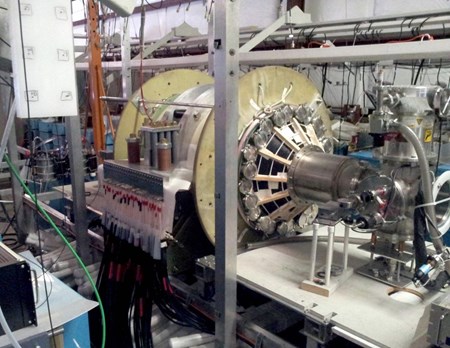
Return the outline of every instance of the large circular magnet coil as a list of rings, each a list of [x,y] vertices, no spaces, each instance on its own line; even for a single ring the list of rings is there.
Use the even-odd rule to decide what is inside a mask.
[[[265,236],[273,233],[288,234],[296,231],[305,223],[310,223],[317,212],[314,206],[294,202],[287,188],[287,174],[292,160],[296,153],[306,146],[315,146],[324,151],[332,151],[331,132],[329,113],[315,87],[307,77],[288,68],[280,67],[264,67],[252,71],[241,78],[239,82],[239,117],[238,130],[240,135],[239,180],[239,200],[237,204],[241,218],[239,222],[241,227],[245,223]],[[194,187],[196,204],[201,223],[209,239],[214,243],[215,236],[214,161],[214,112],[206,121],[199,141],[194,170]]]
[[[449,196],[450,190],[450,171],[446,171],[437,178],[433,185],[433,197],[434,201],[439,203],[436,206],[436,213],[438,228],[442,235],[448,232],[450,228],[450,201],[447,200]]]
[[[114,144],[114,160],[123,159],[127,158],[126,138],[132,133],[138,134],[139,131],[145,119],[150,117],[154,120],[159,117],[157,113],[158,109],[152,110],[156,105],[149,105],[146,112],[139,102],[142,97],[147,100],[164,100],[172,98],[192,87],[202,85],[213,83],[213,78],[207,74],[196,70],[182,69],[178,69],[161,73],[146,81],[139,90],[134,93],[129,102],[125,106],[116,132]]]

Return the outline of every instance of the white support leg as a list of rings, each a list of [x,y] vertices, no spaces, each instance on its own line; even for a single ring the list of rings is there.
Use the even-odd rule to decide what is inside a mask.
[[[344,237],[343,256],[343,271],[345,271],[348,267],[348,254],[349,236],[350,228],[346,224],[345,228]]]
[[[311,261],[310,276],[308,280],[313,281],[315,274],[316,259],[317,253],[318,235],[318,231],[320,226],[318,223],[314,223],[313,226],[313,236],[311,250]]]
[[[333,257],[334,245],[334,237],[335,227],[333,226],[328,226],[328,237],[327,254],[326,259],[325,280],[325,286],[330,286],[331,269]]]

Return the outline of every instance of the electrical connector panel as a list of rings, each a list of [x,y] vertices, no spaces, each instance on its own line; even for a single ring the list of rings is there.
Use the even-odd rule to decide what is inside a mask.
[[[0,243],[0,305],[7,321],[12,331],[14,331],[30,325],[37,325],[36,313],[33,292],[30,267],[27,262],[8,248],[2,243]],[[0,326],[0,335],[5,334]]]

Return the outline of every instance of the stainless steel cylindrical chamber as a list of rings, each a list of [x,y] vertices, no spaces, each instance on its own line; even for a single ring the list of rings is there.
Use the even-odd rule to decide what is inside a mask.
[[[288,188],[291,196],[299,203],[326,203],[330,201],[336,201],[340,198],[348,197],[349,193],[355,189],[363,170],[360,162],[352,158],[319,152],[315,147],[308,147],[298,152],[293,160],[288,173]]]

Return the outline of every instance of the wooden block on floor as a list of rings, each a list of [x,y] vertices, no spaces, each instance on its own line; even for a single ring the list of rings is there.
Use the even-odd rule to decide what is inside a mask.
[[[328,286],[319,284],[313,281],[307,280],[301,281],[300,288],[307,291],[326,297],[330,297],[333,292],[344,282],[353,274],[353,268],[347,268],[341,275],[332,277],[330,279],[330,283]]]

